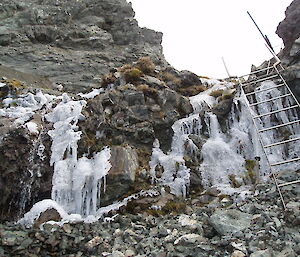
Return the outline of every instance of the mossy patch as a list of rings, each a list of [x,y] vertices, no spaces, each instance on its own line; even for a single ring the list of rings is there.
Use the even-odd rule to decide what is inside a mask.
[[[150,75],[154,73],[155,71],[155,65],[152,61],[150,57],[142,57],[140,58],[139,58],[137,62],[136,67],[140,70],[145,74],[149,74]]]
[[[192,85],[194,86],[190,86],[185,88],[180,88],[179,87],[178,92],[181,94],[185,96],[193,96],[198,94],[206,90],[207,88],[203,85]]]
[[[25,87],[21,81],[14,79],[10,79],[12,80],[7,80],[6,83],[8,85],[13,89],[21,89]]]
[[[228,177],[232,186],[235,188],[237,188],[241,187],[241,183],[237,180],[236,175],[232,174],[231,173]]]
[[[105,88],[109,85],[111,84],[115,84],[114,83],[116,80],[117,79],[113,73],[108,73],[110,74],[107,74],[103,76],[102,77],[101,83],[101,87]]]
[[[137,68],[132,68],[130,69],[125,71],[124,74],[125,81],[128,83],[134,83],[138,82],[143,74],[142,71]]]
[[[151,98],[156,98],[158,93],[158,90],[155,88],[148,86],[150,85],[145,84],[141,84],[136,87],[138,91],[142,91],[143,92],[145,96],[147,96]]]
[[[165,82],[171,82],[178,86],[182,85],[181,84],[181,79],[177,77],[173,74],[169,72],[162,72],[159,74],[159,78]]]
[[[212,91],[209,95],[216,98],[222,96],[222,95],[224,91],[225,90],[216,90]]]
[[[255,169],[255,168],[258,164],[257,165],[257,160],[245,160],[246,178],[248,181],[249,179],[252,184],[255,184],[257,180],[257,175]]]

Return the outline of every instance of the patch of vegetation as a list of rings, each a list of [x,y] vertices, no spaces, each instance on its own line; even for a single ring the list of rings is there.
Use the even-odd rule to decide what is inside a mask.
[[[186,88],[180,88],[179,87],[178,92],[181,94],[185,96],[193,96],[198,94],[206,90],[207,88],[203,85],[193,85],[195,86],[191,86]]]
[[[164,81],[165,82],[171,82],[178,86],[182,85],[181,84],[181,79],[177,77],[173,74],[169,72],[161,72],[159,75],[160,79]]]
[[[174,213],[172,214],[176,214],[183,213],[186,209],[186,204],[183,200],[179,200],[173,200],[168,202],[162,209],[163,212],[167,214]]]
[[[223,93],[220,100],[224,100],[231,99],[234,97],[234,94],[230,93]]]
[[[122,66],[117,70],[120,72],[124,73],[124,72],[132,69],[134,67],[130,64],[126,64]]]
[[[246,179],[251,180],[249,181],[253,184],[255,184],[257,180],[257,175],[255,171],[255,168],[257,164],[257,160],[245,160],[245,168],[247,172],[246,173]]]
[[[240,182],[236,179],[236,175],[232,174],[231,173],[228,177],[230,181],[230,182],[234,188],[237,188],[241,187],[241,186]]]
[[[150,87],[148,86],[150,85],[145,84],[141,84],[137,86],[137,90],[140,91],[142,91],[146,97],[147,96],[153,98],[157,96],[158,90],[156,88]]]
[[[133,68],[126,70],[124,73],[124,77],[126,82],[129,83],[134,83],[138,82],[143,74],[142,71],[137,68]]]
[[[115,77],[113,73],[110,73],[102,76],[101,87],[105,88],[109,85],[114,83],[115,82],[117,78]]]
[[[12,80],[7,80],[6,83],[8,85],[13,89],[17,89],[24,88],[24,86],[22,82],[18,80],[14,79],[10,79]]]
[[[89,148],[90,148],[96,145],[97,143],[97,142],[96,138],[94,134],[90,132],[83,131],[82,139],[84,147]]]
[[[222,96],[222,95],[224,91],[225,90],[216,90],[212,91],[209,95],[216,98]]]
[[[142,57],[140,58],[139,58],[137,62],[136,67],[140,70],[145,74],[149,74],[150,75],[154,73],[155,69],[155,65],[152,61],[150,57]]]

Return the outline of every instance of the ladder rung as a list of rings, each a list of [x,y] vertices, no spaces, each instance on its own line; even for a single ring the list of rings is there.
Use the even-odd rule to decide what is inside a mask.
[[[285,126],[294,124],[300,121],[300,120],[295,120],[297,121],[293,121],[282,124],[267,128],[259,130],[258,131],[258,132],[262,132],[273,129],[278,128]]]
[[[248,86],[255,83],[259,83],[264,81],[272,79],[279,76],[280,75],[276,74],[274,75],[260,79],[248,82],[249,83],[244,83],[243,86]]]
[[[249,104],[249,106],[252,106],[250,107],[265,103],[278,99],[286,97],[292,95],[290,94],[291,93],[280,96],[276,97],[270,99],[255,103]]]
[[[283,141],[282,141],[275,143],[264,146],[264,148],[267,148],[283,144],[295,141],[300,140],[300,137],[291,139]]]
[[[297,181],[293,181],[284,183],[278,185],[278,187],[281,187],[290,185],[298,183],[300,183],[300,180],[295,180]]]
[[[283,83],[275,86],[272,86],[268,88],[260,90],[254,91],[250,93],[247,93],[246,96],[255,94],[256,93],[264,92],[265,91],[280,87],[286,85]]]
[[[300,158],[296,158],[288,160],[275,163],[269,165],[273,167],[274,166],[276,166],[284,164],[291,162],[298,161],[300,160]]]
[[[295,106],[292,106],[284,108],[274,111],[259,115],[252,117],[254,118],[258,118],[266,116],[280,112],[288,110],[293,108],[300,107],[297,105],[293,105]]]

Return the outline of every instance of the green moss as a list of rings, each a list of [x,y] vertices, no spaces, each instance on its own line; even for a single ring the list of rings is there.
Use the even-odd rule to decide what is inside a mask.
[[[235,96],[232,94],[224,94],[221,96],[221,100],[231,99]]]
[[[253,170],[256,164],[256,161],[254,160],[245,160],[245,167],[247,171]]]
[[[24,86],[22,82],[18,80],[14,79],[10,80],[7,80],[6,83],[13,89],[17,89],[24,88]]]
[[[255,160],[245,160],[246,177],[246,179],[249,179],[252,184],[255,184],[257,179],[257,175],[254,169],[255,169],[256,164],[257,166],[257,161]]]
[[[131,68],[133,69],[126,70],[124,73],[124,77],[126,82],[129,83],[134,83],[138,81],[139,81],[139,80],[143,74],[142,71],[137,68]]]
[[[216,98],[220,96],[222,96],[222,95],[224,91],[225,90],[215,90],[213,91],[209,94],[209,95]]]
[[[171,213],[176,214],[183,213],[186,209],[186,203],[182,200],[178,199],[176,200],[172,200],[168,202],[167,203],[162,209],[161,211],[165,214],[169,214]]]

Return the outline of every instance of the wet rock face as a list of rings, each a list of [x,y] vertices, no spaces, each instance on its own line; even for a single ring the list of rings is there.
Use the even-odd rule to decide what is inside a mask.
[[[278,25],[276,32],[278,36],[282,38],[285,46],[285,50],[286,52],[290,51],[293,45],[295,40],[297,40],[300,36],[300,1],[298,0],[294,0],[291,4],[287,9],[285,13],[286,15],[285,19]]]
[[[99,77],[107,72],[112,68],[134,61],[139,57],[149,55],[157,64],[166,65],[161,46],[162,34],[145,28],[140,28],[134,18],[134,12],[130,4],[123,0],[100,0],[70,1],[63,0],[55,1],[41,0],[11,1],[5,0],[0,2],[0,54],[1,64],[14,67],[25,72],[34,72],[39,75],[46,76],[53,82],[64,85],[66,90],[80,91],[84,88],[95,86],[99,81]]]
[[[14,220],[21,217],[24,212],[31,208],[34,203],[44,198],[50,198],[51,194],[52,169],[49,166],[49,157],[45,157],[42,161],[37,154],[37,143],[24,129],[20,128],[16,129],[13,125],[7,128],[6,135],[2,138],[0,146],[0,193],[1,197],[0,202],[0,220]]]
[[[111,149],[111,156],[110,161],[113,167],[110,169],[106,179],[106,188],[105,192],[101,198],[101,205],[105,206],[118,199],[123,195],[127,194],[135,181],[135,177],[139,166],[137,153],[134,149],[129,146],[124,147],[120,146],[113,146]]]

